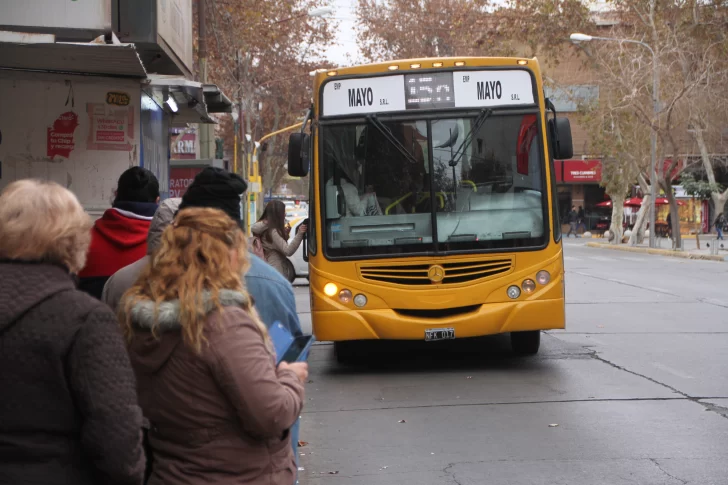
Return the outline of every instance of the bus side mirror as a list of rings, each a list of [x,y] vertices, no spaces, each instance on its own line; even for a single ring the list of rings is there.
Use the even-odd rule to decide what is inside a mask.
[[[553,148],[553,155],[554,159],[563,160],[573,157],[573,149],[572,134],[569,120],[566,118],[553,118],[548,121],[550,143]]]
[[[302,133],[294,133],[289,136],[288,159],[288,174],[295,177],[305,177],[309,171],[309,149],[310,139],[309,135]]]

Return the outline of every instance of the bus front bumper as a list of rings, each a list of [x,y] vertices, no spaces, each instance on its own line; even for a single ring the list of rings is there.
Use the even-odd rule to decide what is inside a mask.
[[[491,303],[480,305],[477,310],[456,316],[437,318],[424,318],[405,315],[390,309],[346,311],[313,311],[312,316],[314,330],[317,340],[323,341],[369,340],[376,339],[411,340],[424,340],[427,329],[454,328],[455,338],[474,337],[519,331],[559,329],[565,328],[564,299],[552,299],[530,301]]]

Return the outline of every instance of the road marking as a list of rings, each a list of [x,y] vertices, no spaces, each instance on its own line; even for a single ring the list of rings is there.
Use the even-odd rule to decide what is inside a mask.
[[[686,374],[680,371],[662,364],[656,362],[652,362],[652,365],[657,368],[684,379],[694,379],[694,377],[688,374]]]
[[[590,259],[597,260],[597,261],[612,262],[617,261],[615,260],[617,259],[608,257],[600,256],[590,256]]]
[[[576,261],[580,260],[580,258],[571,256],[564,256],[564,260],[569,261]]]
[[[644,262],[645,260],[644,258],[632,257],[623,257],[622,259],[624,260],[636,262]]]

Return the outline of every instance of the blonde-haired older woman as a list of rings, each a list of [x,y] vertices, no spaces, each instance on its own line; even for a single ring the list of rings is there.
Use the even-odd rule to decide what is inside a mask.
[[[104,304],[77,290],[71,276],[83,268],[90,239],[91,221],[73,194],[56,183],[34,180],[22,180],[10,184],[0,194],[0,356],[0,452],[0,483],[87,484],[142,484],[145,463],[141,440],[142,416],[137,404],[134,377],[116,317]]]

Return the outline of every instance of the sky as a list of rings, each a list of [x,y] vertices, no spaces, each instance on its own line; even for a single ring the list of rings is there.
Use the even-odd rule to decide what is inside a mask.
[[[336,45],[327,51],[327,56],[330,61],[338,65],[347,65],[352,63],[347,57],[347,53],[351,54],[354,61],[359,57],[359,51],[356,42],[356,27],[355,23],[356,13],[355,14],[357,0],[335,0],[334,3],[335,12],[333,16],[339,23],[339,27],[336,38]]]

